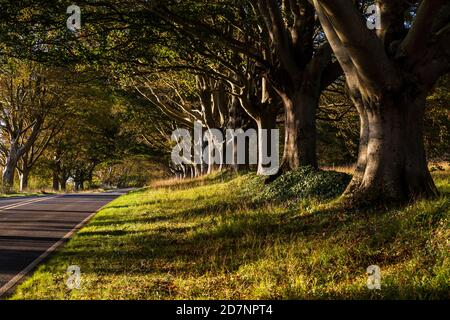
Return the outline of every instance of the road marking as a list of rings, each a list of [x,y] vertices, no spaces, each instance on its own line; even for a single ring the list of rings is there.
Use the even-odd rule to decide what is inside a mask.
[[[0,289],[0,297],[4,295],[7,292],[13,287],[24,277],[31,271],[41,262],[48,256],[53,252],[60,246],[68,239],[79,229],[86,224],[89,220],[109,203],[109,202],[91,214],[77,225],[59,240],[44,252],[37,258],[4,285]],[[57,196],[52,198],[59,197]]]
[[[14,204],[8,205],[1,207],[0,208],[0,212],[3,211],[14,208],[29,204],[38,202],[46,200],[53,199],[58,197],[60,196],[52,196],[54,197],[49,197],[34,199],[28,201],[24,201]]]

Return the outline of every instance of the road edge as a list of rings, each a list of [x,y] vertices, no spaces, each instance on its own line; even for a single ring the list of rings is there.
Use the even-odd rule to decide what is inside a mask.
[[[68,240],[78,231],[83,227],[99,212],[112,202],[111,200],[110,202],[104,205],[95,211],[78,224],[44,252],[10,280],[4,285],[0,289],[0,300],[9,294],[13,288],[25,277],[32,271],[44,260],[51,254],[55,251]],[[113,200],[113,201],[122,196],[121,194],[120,196]],[[122,195],[126,195],[126,193]]]

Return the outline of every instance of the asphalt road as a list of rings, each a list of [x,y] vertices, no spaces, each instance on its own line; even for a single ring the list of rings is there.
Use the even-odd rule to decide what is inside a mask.
[[[118,190],[113,192],[99,193],[88,193],[32,197],[0,198],[0,297],[10,292],[32,270],[56,249],[72,236],[74,232],[90,219],[96,211],[117,197],[128,192],[130,190]]]

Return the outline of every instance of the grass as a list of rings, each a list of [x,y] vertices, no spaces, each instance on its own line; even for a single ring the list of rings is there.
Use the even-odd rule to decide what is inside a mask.
[[[255,200],[266,188],[251,174],[235,177],[216,175],[201,179],[160,183],[119,198],[103,209],[57,253],[17,289],[11,299],[337,299],[448,299],[450,290],[449,228],[450,206],[450,169],[433,173],[442,195],[439,199],[414,203],[403,208],[375,211],[359,211],[344,209],[336,198],[306,197],[293,202]],[[373,291],[368,290],[366,270],[369,265],[380,265],[382,289]],[[68,265],[79,265],[82,273],[81,288],[70,291],[66,286]],[[256,188],[248,188],[252,184],[260,185]]]
[[[69,194],[98,193],[107,191],[111,191],[115,190],[111,188],[110,189],[104,188],[96,188],[77,191],[69,189],[65,191],[56,191],[52,189],[47,188],[47,189],[42,188],[40,189],[29,189],[26,191],[21,192],[17,191],[14,191],[10,193],[0,193],[0,198],[24,197],[41,196],[55,195],[62,194],[66,194],[71,193]]]
[[[23,197],[40,196],[44,196],[49,194],[51,193],[34,192],[30,191],[32,192],[22,192],[4,193],[0,193],[0,198],[6,198],[19,197]]]

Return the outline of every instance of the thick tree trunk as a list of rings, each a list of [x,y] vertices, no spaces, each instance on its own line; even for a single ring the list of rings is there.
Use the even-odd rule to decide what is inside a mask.
[[[67,181],[68,180],[64,177],[62,177],[60,181],[61,192],[62,191],[66,191]]]
[[[18,159],[15,155],[15,151],[14,153],[11,149],[7,158],[5,165],[2,176],[2,188],[4,193],[11,193],[13,189],[14,183],[14,177]]]
[[[316,148],[316,110],[318,102],[318,96],[311,93],[306,92],[302,89],[290,95],[285,95],[282,97],[285,109],[285,139],[282,166],[282,171],[296,169],[301,166],[310,166],[314,168],[318,167]]]
[[[427,198],[437,195],[438,193],[428,169],[423,140],[423,124],[425,105],[425,93],[412,98],[407,98],[400,93],[398,95],[403,97],[403,101],[384,102],[381,106],[373,107],[374,105],[367,102],[358,107],[361,119],[361,138],[358,162],[354,177],[344,195],[354,201],[372,203],[377,201],[381,203],[396,202],[403,202],[423,197]]]
[[[28,189],[29,174],[30,172],[29,168],[24,167],[22,171],[22,172],[19,173],[20,183],[20,191],[22,192]]]
[[[58,172],[55,170],[53,170],[52,179],[52,189],[55,191],[59,191],[59,179]]]
[[[352,194],[360,185],[363,179],[366,167],[367,161],[367,151],[369,136],[369,125],[367,113],[364,108],[360,103],[354,103],[357,109],[360,117],[360,135],[359,144],[358,157],[352,179],[345,192],[347,194]]]

